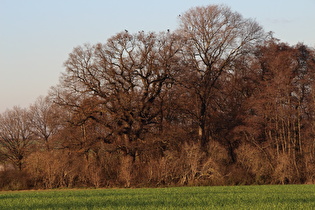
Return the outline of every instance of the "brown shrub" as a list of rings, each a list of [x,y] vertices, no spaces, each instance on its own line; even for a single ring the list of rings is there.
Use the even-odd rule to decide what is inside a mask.
[[[32,183],[30,181],[29,177],[25,172],[18,170],[5,170],[0,172],[0,189],[3,190],[22,190],[29,189],[31,186],[32,188]]]
[[[49,188],[47,189],[62,187],[75,187],[77,178],[82,166],[81,163],[84,163],[77,157],[73,157],[74,155],[66,151],[51,151],[49,152],[38,152],[34,153],[28,157],[26,166],[26,170],[28,174],[32,177],[34,183],[34,187],[39,188]]]
[[[273,169],[273,167],[265,153],[258,148],[254,146],[247,144],[241,144],[236,151],[238,164],[232,169],[235,173],[238,169],[238,175],[234,174],[234,177],[238,183],[249,184],[266,184],[271,182],[271,178]]]

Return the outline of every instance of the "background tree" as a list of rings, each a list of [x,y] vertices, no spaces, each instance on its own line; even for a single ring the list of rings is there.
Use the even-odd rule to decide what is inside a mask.
[[[34,146],[35,141],[34,136],[31,130],[31,123],[29,119],[29,114],[26,109],[24,109],[17,107],[12,108],[14,109],[8,110],[1,115],[0,116],[0,150],[2,154],[6,157],[8,161],[15,165],[17,169],[22,170],[25,158],[31,153]]]
[[[272,168],[275,168],[274,175],[279,182],[299,182],[305,178],[304,174],[303,151],[308,140],[307,134],[309,129],[310,111],[309,95],[314,91],[311,87],[314,75],[313,61],[308,57],[311,53],[302,44],[292,47],[273,39],[258,48],[256,54],[259,67],[257,85],[253,94],[247,101],[248,114],[244,117],[245,130],[243,130],[246,139],[261,150],[268,158]]]
[[[34,134],[38,139],[38,143],[43,145],[40,145],[39,149],[43,148],[45,150],[49,151],[53,149],[52,140],[53,137],[58,131],[62,126],[62,110],[57,107],[59,106],[54,105],[52,101],[47,97],[39,97],[35,103],[29,107],[30,118],[30,122],[32,130]]]

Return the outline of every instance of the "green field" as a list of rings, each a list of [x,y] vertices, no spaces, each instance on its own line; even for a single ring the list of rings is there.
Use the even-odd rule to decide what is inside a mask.
[[[253,186],[209,187],[185,187],[149,189],[110,189],[76,190],[61,190],[31,191],[0,192],[0,209],[222,209],[315,209],[315,185],[288,185],[278,186]]]

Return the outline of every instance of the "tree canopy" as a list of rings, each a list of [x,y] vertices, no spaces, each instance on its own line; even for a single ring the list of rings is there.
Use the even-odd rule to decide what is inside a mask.
[[[0,173],[0,188],[45,188],[68,187],[128,187],[182,185],[266,184],[293,183],[313,183],[315,152],[315,115],[314,111],[315,97],[315,50],[301,43],[291,46],[264,32],[263,28],[254,19],[247,19],[223,4],[191,8],[179,16],[179,28],[172,32],[140,32],[132,34],[127,31],[120,32],[108,39],[106,43],[86,44],[74,48],[64,64],[65,69],[60,78],[60,83],[53,87],[48,95],[39,99],[27,109],[17,107],[0,114],[0,156],[3,169]]]

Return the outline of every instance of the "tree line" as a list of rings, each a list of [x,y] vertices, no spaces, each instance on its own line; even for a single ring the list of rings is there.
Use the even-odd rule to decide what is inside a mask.
[[[28,108],[13,107],[0,115],[0,189],[56,188],[63,187],[124,187],[204,185],[265,184],[315,183],[315,163],[315,50],[303,44],[292,46],[282,42],[270,33],[266,33],[256,21],[244,17],[223,4],[192,8],[181,15],[179,27],[173,32],[139,32],[134,34],[124,31],[109,38],[106,43],[87,44],[74,48],[64,65],[65,69],[58,84],[51,89],[46,97],[41,97]]]

